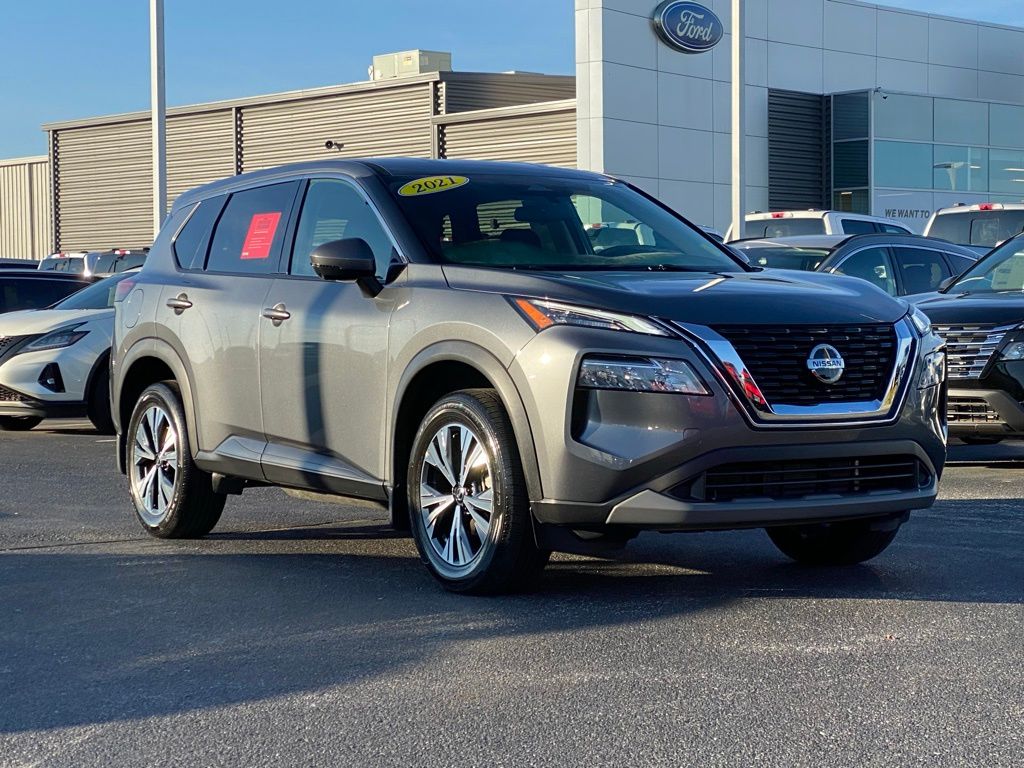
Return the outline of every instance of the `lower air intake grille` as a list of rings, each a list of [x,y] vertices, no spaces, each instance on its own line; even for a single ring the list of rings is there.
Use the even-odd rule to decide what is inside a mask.
[[[962,424],[968,423],[975,424],[999,424],[1001,420],[998,413],[990,407],[986,401],[980,398],[962,397],[954,397],[950,396],[947,411],[948,422]]]
[[[19,393],[4,387],[0,386],[0,402],[22,402],[27,399]]]
[[[772,405],[813,405],[844,402],[868,402],[882,398],[892,373],[897,340],[894,326],[887,324],[811,326],[719,326],[714,329],[733,345],[767,400]],[[818,344],[827,344],[836,348],[844,359],[845,369],[841,378],[833,384],[825,384],[814,377],[808,369],[807,359]]]
[[[890,456],[735,463],[718,466],[675,489],[672,494],[699,501],[714,502],[727,502],[743,500],[794,500],[817,496],[844,496],[913,491],[923,487],[931,480],[929,474],[917,458],[907,455]]]

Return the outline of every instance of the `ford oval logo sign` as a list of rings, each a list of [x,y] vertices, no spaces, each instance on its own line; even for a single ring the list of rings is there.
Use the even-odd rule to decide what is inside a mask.
[[[699,3],[682,0],[666,0],[659,4],[655,10],[653,18],[655,29],[664,42],[676,49],[686,53],[701,53],[709,50],[719,43],[724,34],[724,26],[718,16],[712,11]]]

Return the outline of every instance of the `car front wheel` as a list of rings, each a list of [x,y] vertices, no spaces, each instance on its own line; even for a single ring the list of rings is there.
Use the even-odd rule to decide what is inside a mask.
[[[549,553],[536,547],[524,477],[512,428],[501,402],[493,390],[480,389],[457,392],[442,398],[426,415],[414,440],[408,470],[409,507],[412,529],[419,553],[433,575],[450,591],[478,594],[504,592],[530,587],[543,569]]]
[[[779,550],[792,559],[803,564],[819,566],[837,566],[857,564],[871,559],[883,552],[895,538],[900,524],[894,521],[880,526],[878,521],[866,520],[807,525],[773,527],[766,529],[769,537]]]
[[[0,430],[7,431],[28,431],[39,425],[43,419],[39,417],[19,417],[0,417]]]
[[[128,425],[126,450],[130,488],[138,521],[149,534],[162,538],[199,538],[210,532],[219,520],[226,497],[213,491],[211,476],[197,468],[192,459],[183,409],[176,387],[168,382],[149,386],[139,397]]]

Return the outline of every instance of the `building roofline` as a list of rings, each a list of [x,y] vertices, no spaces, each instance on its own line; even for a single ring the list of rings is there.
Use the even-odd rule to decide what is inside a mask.
[[[172,107],[167,110],[168,117],[196,114],[240,107],[245,107],[327,97],[336,95],[427,84],[440,81],[516,79],[525,81],[534,80],[574,78],[574,75],[553,75],[528,73],[474,72],[430,72],[384,80],[359,82],[280,92]],[[151,114],[148,109],[130,112],[44,123],[40,128],[44,131],[49,131],[148,120]]]
[[[569,99],[549,100],[509,106],[472,110],[432,116],[432,122],[436,125],[450,125],[454,124],[529,115],[576,110],[577,101],[574,97]]]
[[[1,159],[0,160],[0,167],[23,165],[35,163],[48,162],[50,157],[47,155],[35,155],[33,156],[29,156]]]
[[[993,28],[1020,32],[1024,31],[1024,27],[1002,24],[981,20],[947,15],[907,8],[893,6],[882,3],[867,2],[863,0],[824,0],[824,2],[836,2],[844,4],[871,8],[927,18],[932,18]]]

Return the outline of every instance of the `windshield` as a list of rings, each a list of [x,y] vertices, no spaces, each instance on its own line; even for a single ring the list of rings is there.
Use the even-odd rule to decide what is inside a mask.
[[[949,290],[950,293],[1024,293],[1024,237],[1020,237],[1005,244],[988,255],[963,274]]]
[[[831,249],[761,244],[757,245],[740,243],[732,243],[733,247],[743,252],[748,258],[752,265],[775,269],[785,269],[809,271],[814,271],[829,255]]]
[[[56,304],[51,308],[62,310],[95,310],[112,308],[114,304],[114,296],[117,283],[131,275],[131,273],[123,273],[95,283],[77,292]]]
[[[738,262],[669,211],[621,183],[579,178],[530,178],[488,175],[396,179],[390,186],[391,192],[428,251],[440,263],[511,269],[564,270],[627,270],[744,271]]]

